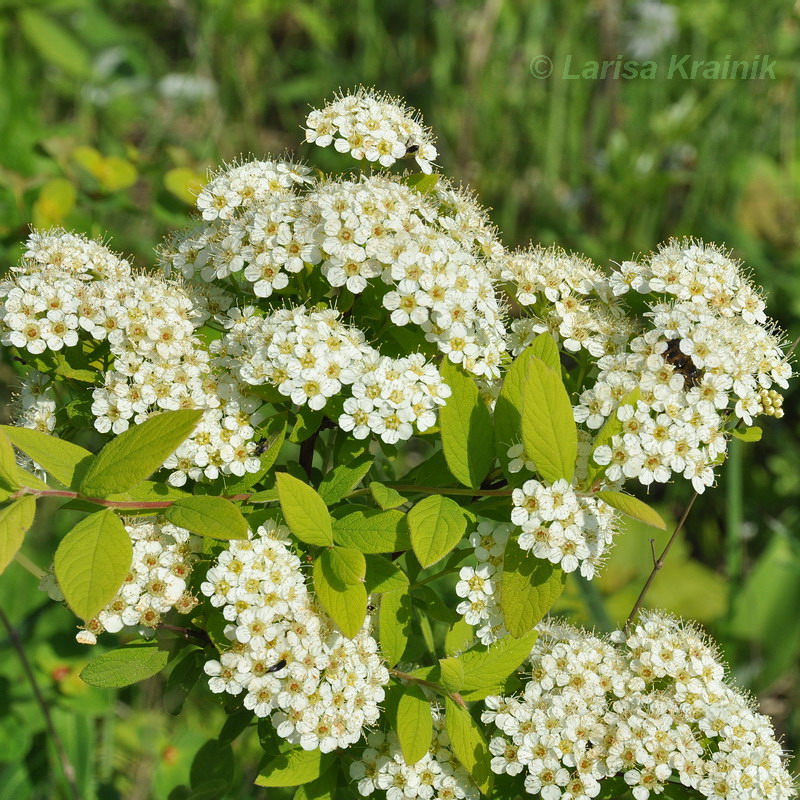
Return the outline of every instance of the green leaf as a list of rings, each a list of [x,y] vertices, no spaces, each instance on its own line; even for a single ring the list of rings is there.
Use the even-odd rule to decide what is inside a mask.
[[[391,710],[390,720],[398,736],[400,746],[405,760],[408,765],[415,764],[427,754],[430,748],[433,735],[433,728],[430,702],[425,696],[419,686],[412,684],[404,687],[396,705]]]
[[[169,714],[174,716],[180,714],[182,710],[187,697],[203,672],[203,668],[206,658],[202,650],[193,649],[180,661],[175,666],[167,679],[163,697],[165,709]]]
[[[500,605],[503,612],[506,627],[513,637],[520,639],[528,634],[550,609],[563,591],[565,576],[562,571],[548,562],[528,555],[517,546],[516,541],[512,539],[507,545],[500,585]]]
[[[50,488],[46,483],[36,476],[19,466],[18,471],[18,480],[20,485],[28,488],[39,489],[43,489],[45,490]]]
[[[164,510],[164,515],[169,522],[202,536],[220,540],[247,539],[249,527],[241,512],[236,505],[222,497],[197,495],[180,499]]]
[[[355,548],[366,554],[392,553],[407,550],[411,547],[406,514],[392,510],[381,512],[370,510],[357,510],[333,520],[333,536],[337,544]]]
[[[453,657],[449,657],[439,660],[439,666],[442,685],[450,692],[460,692],[465,682],[465,675],[463,663],[460,659]]]
[[[482,793],[487,796],[491,796],[492,773],[490,767],[491,755],[481,729],[466,709],[458,705],[448,696],[445,700],[445,717],[447,733],[450,739],[453,753],[469,774]]]
[[[630,495],[615,491],[600,491],[593,495],[626,515],[662,530],[666,530],[666,523],[657,511],[645,503]]]
[[[177,448],[192,432],[203,415],[203,410],[179,410],[161,413],[127,430],[107,443],[97,455],[80,484],[80,494],[92,497],[104,497],[109,494],[123,492],[149,477]]]
[[[205,183],[204,176],[191,167],[173,167],[165,173],[163,181],[165,187],[169,192],[189,206],[194,207],[197,197]]]
[[[48,228],[62,225],[67,214],[73,209],[78,194],[74,186],[68,179],[57,177],[47,180],[41,187],[33,207],[33,225],[37,228]]]
[[[407,589],[387,592],[381,596],[378,615],[380,648],[387,663],[392,666],[398,663],[402,658],[408,643],[411,629],[412,609],[411,599]]]
[[[351,462],[340,464],[325,475],[319,487],[319,493],[326,504],[330,506],[339,502],[357,486],[373,464],[374,458],[371,454],[365,453]]]
[[[370,492],[377,505],[384,510],[394,509],[404,504],[406,500],[403,496],[394,489],[386,486],[378,482],[374,481],[369,484]]]
[[[328,546],[333,544],[333,533],[330,515],[324,501],[313,488],[287,473],[277,473],[276,484],[281,508],[287,524],[296,537],[306,543],[319,546]]]
[[[19,469],[13,447],[7,435],[0,429],[0,488],[13,492],[19,487]]]
[[[418,503],[409,511],[407,518],[413,550],[423,568],[430,566],[448,554],[463,537],[467,528],[468,517],[462,508],[451,499],[440,495],[431,495]]]
[[[83,668],[80,674],[81,679],[87,684],[100,688],[121,688],[138,682],[159,673],[169,660],[169,652],[158,648],[156,644],[135,644],[110,651],[93,660]]]
[[[212,739],[205,742],[195,754],[190,767],[189,776],[190,783],[193,790],[188,800],[223,800],[231,796],[230,790],[234,775],[235,767],[233,751],[229,743],[223,742],[217,739]]]
[[[311,782],[299,786],[293,797],[293,800],[334,800],[338,774],[335,769],[330,769],[318,778]]]
[[[407,590],[409,585],[409,579],[401,569],[394,563],[385,558],[378,555],[365,555],[367,573],[366,574],[365,588],[369,594],[376,594],[399,590]]]
[[[307,439],[318,430],[325,415],[325,409],[313,410],[307,406],[303,406],[297,412],[297,418],[289,436],[289,441],[296,443],[301,443]]]
[[[474,639],[474,632],[472,627],[461,617],[451,625],[445,637],[444,647],[446,655],[450,656],[458,654],[470,646]]]
[[[18,12],[18,19],[23,35],[45,60],[55,65],[76,78],[88,78],[91,72],[90,55],[81,43],[64,27],[53,18],[34,9],[22,7]]]
[[[403,476],[402,482],[411,484],[427,486],[433,485],[442,487],[458,485],[459,481],[451,474],[445,458],[444,452],[440,450],[431,455]]]
[[[444,455],[451,473],[464,485],[473,488],[478,487],[493,465],[495,456],[491,418],[488,408],[481,398],[476,382],[458,366],[445,359],[440,371],[445,382],[450,386],[452,393],[444,406],[439,409],[440,430]]]
[[[332,573],[339,581],[348,585],[363,583],[366,572],[366,564],[365,557],[358,549],[335,546],[329,550],[329,561]]]
[[[762,429],[757,426],[752,426],[743,430],[733,429],[731,434],[738,439],[745,442],[757,442],[762,440]]]
[[[439,175],[433,174],[415,173],[402,178],[403,182],[423,194],[428,194],[434,190],[439,180]]]
[[[33,496],[27,495],[19,498],[10,504],[0,509],[0,574],[2,574],[13,559],[20,547],[26,533],[34,521],[36,501]]]
[[[333,563],[336,558],[331,549],[322,551],[314,563],[313,572],[313,582],[317,598],[327,614],[346,637],[353,638],[361,630],[367,611],[367,594],[363,583],[349,584],[345,583],[337,576]]]
[[[106,499],[114,501],[150,503],[148,502],[168,502],[193,497],[186,492],[166,484],[146,480],[137,484],[128,491],[109,495]],[[162,513],[162,509],[158,509],[158,513]]]
[[[497,693],[497,689],[501,688],[506,679],[513,674],[529,655],[538,636],[537,631],[531,631],[517,639],[510,636],[505,637],[488,648],[481,646],[462,654],[457,660],[462,664],[464,678],[460,690],[465,700],[478,700]]]
[[[522,440],[525,451],[533,460],[540,475],[547,481],[551,483],[563,478],[570,482],[574,474],[577,455],[577,431],[573,416],[572,406],[559,373],[547,367],[541,359],[533,357],[528,365],[526,379],[524,384],[521,423]]]
[[[256,785],[264,787],[292,787],[308,783],[320,777],[332,765],[334,757],[332,753],[323,753],[318,750],[305,751],[298,747],[269,760],[260,770],[255,780]]]
[[[82,447],[32,429],[4,425],[0,428],[15,446],[26,454],[67,488],[75,489],[74,485],[80,481],[80,477],[90,465],[93,458],[92,453]]]
[[[89,516],[77,524],[62,540],[55,554],[54,562],[55,574],[67,603],[75,614],[85,620],[90,620],[113,599],[129,572],[133,554],[131,539],[121,522],[109,508]]]
[[[521,423],[524,393],[529,365],[534,358],[540,358],[545,364],[556,372],[560,371],[559,355],[557,347],[551,335],[546,333],[540,335],[516,358],[507,372],[494,411],[494,430],[496,454],[507,478],[512,482],[519,480],[519,476],[509,472],[507,451],[512,445],[521,441]],[[533,458],[529,452],[528,457]]]

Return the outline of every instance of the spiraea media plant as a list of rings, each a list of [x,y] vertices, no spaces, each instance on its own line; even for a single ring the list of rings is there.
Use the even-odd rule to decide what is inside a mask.
[[[23,366],[13,425],[0,432],[0,567],[31,560],[18,554],[40,498],[58,497],[81,516],[40,571],[40,588],[75,613],[78,641],[102,649],[81,674],[89,685],[117,688],[174,669],[199,702],[217,702],[240,721],[234,738],[256,737],[263,751],[256,784],[297,788],[295,798],[474,798],[569,800],[604,797],[778,800],[797,796],[770,721],[730,682],[715,646],[694,624],[637,605],[624,629],[603,636],[548,617],[570,573],[592,581],[630,517],[663,528],[661,516],[640,498],[651,485],[688,480],[697,494],[713,487],[732,436],[757,439],[756,417],[782,417],[782,391],[792,374],[781,333],[766,316],[764,300],[739,264],[720,246],[676,239],[607,271],[553,246],[508,250],[475,196],[435,171],[435,139],[416,114],[395,99],[363,89],[338,97],[305,119],[305,141],[338,151],[346,172],[326,174],[289,157],[236,162],[209,176],[190,226],[163,243],[153,270],[135,268],[105,245],[62,230],[36,231],[0,286],[2,342]],[[217,786],[201,796],[225,797],[229,787]]]

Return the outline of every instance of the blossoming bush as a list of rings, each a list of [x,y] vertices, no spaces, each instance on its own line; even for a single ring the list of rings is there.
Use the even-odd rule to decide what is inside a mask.
[[[264,753],[256,784],[299,787],[294,797],[514,798],[532,794],[546,800],[621,797],[787,798],[797,796],[769,721],[730,683],[712,645],[695,628],[660,613],[643,614],[607,638],[545,619],[571,572],[593,579],[628,515],[663,528],[659,514],[623,489],[685,479],[700,493],[713,485],[731,436],[757,437],[756,416],[782,416],[781,396],[792,371],[757,290],[729,254],[714,245],[677,239],[608,273],[555,247],[507,251],[476,198],[432,170],[437,154],[431,131],[395,99],[360,89],[308,114],[305,140],[356,158],[362,172],[325,175],[287,157],[237,163],[212,176],[197,198],[198,218],[162,245],[157,271],[139,271],[99,242],[59,230],[33,232],[21,262],[0,285],[2,340],[27,367],[13,425],[0,432],[0,568],[15,558],[40,497],[59,496],[85,515],[60,542],[40,585],[79,617],[78,641],[91,645],[125,633],[124,644],[99,656],[81,673],[87,684],[123,687],[168,668],[186,693],[201,678],[241,723],[234,736],[256,727]],[[452,604],[444,606],[428,584],[458,572]],[[191,786],[205,797],[225,797],[227,785]]]

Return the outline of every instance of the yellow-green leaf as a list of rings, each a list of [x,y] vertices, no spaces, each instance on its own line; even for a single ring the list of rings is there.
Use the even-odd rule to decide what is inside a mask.
[[[91,71],[90,55],[84,46],[75,38],[73,34],[50,15],[22,5],[17,13],[17,18],[24,36],[43,58],[76,78],[87,78]]]
[[[370,510],[357,510],[333,520],[333,535],[337,544],[355,548],[366,554],[390,553],[404,551],[411,547],[406,515],[401,511],[390,510],[382,512]]]
[[[179,499],[163,511],[164,515],[171,523],[205,537],[221,540],[246,539],[249,531],[248,523],[236,505],[223,497],[198,495]]]
[[[80,674],[81,679],[87,684],[101,688],[121,688],[138,682],[159,673],[169,660],[169,651],[160,650],[157,645],[136,645],[124,647],[108,652],[93,660],[83,668]]]
[[[313,582],[316,595],[324,610],[346,637],[353,638],[361,630],[367,611],[367,594],[363,583],[347,584],[337,576],[333,564],[335,557],[331,548],[322,551],[314,563],[313,572]]]
[[[308,783],[320,777],[333,763],[333,753],[323,753],[318,750],[303,750],[298,747],[269,760],[260,770],[255,780],[256,785],[266,787],[291,787]]]
[[[370,492],[373,498],[379,507],[384,510],[394,509],[404,504],[406,500],[403,496],[394,489],[376,481],[372,481],[369,485]]]
[[[407,588],[391,591],[381,595],[378,615],[379,627],[379,642],[381,651],[385,659],[390,666],[397,664],[402,658],[407,645],[411,629],[412,608],[411,601]]]
[[[463,509],[450,498],[439,495],[431,495],[418,503],[409,511],[407,518],[413,550],[423,568],[430,566],[448,554],[465,535],[468,519]]]
[[[430,749],[433,733],[431,706],[429,701],[419,687],[413,684],[405,687],[399,696],[396,707],[392,708],[391,721],[397,733],[400,746],[406,763],[410,765],[415,764],[427,754]]]
[[[279,500],[286,523],[297,538],[309,544],[320,546],[328,546],[333,544],[333,533],[331,520],[326,503],[312,487],[287,473],[277,473],[276,482]]]
[[[198,195],[205,184],[205,176],[195,170],[188,167],[176,167],[167,171],[164,177],[164,185],[169,192],[189,206],[194,206]]]
[[[527,554],[518,547],[516,541],[512,539],[507,544],[500,584],[500,593],[499,600],[507,630],[512,636],[518,639],[525,637],[550,609],[563,591],[565,576],[561,570],[550,563]]]
[[[365,557],[358,549],[335,546],[329,550],[329,562],[333,575],[340,581],[348,585],[363,583],[366,572],[366,562]]]
[[[71,212],[74,207],[77,195],[74,185],[68,180],[64,178],[53,178],[44,183],[40,189],[38,196],[33,206],[33,223],[36,228],[44,229],[62,225],[66,216]]]
[[[0,488],[14,492],[19,486],[19,469],[13,447],[7,435],[0,429]]]
[[[113,599],[129,572],[133,553],[131,540],[122,523],[109,508],[83,519],[64,538],[56,551],[54,560],[55,574],[66,601],[75,614],[85,620],[90,620]]]
[[[577,432],[571,404],[559,373],[551,369],[538,357],[534,357],[529,361],[523,392],[521,423],[522,440],[525,451],[533,460],[540,475],[547,481],[551,483],[563,478],[570,482],[574,474],[577,455]]]
[[[761,428],[757,426],[752,426],[742,430],[734,429],[731,434],[738,439],[745,442],[756,442],[761,441],[763,432]]]
[[[645,503],[630,495],[615,491],[600,491],[593,495],[626,515],[662,530],[666,530],[666,523],[657,511]]]
[[[494,448],[493,433],[490,413],[480,394],[474,379],[449,360],[445,360],[441,368],[442,377],[451,389],[451,395],[439,411],[440,429],[444,455],[451,473],[465,486],[477,488],[494,463]]]
[[[453,753],[469,774],[482,793],[488,797],[491,796],[492,775],[490,767],[491,755],[480,727],[466,709],[456,704],[448,695],[445,699],[445,715],[446,727]]]
[[[13,559],[20,547],[26,533],[32,525],[34,519],[36,502],[34,497],[27,495],[19,498],[10,504],[0,509],[0,574],[2,574]]]
[[[88,450],[69,442],[33,429],[5,425],[1,427],[13,444],[21,450],[65,486],[74,489],[94,457]]]
[[[149,477],[177,448],[192,432],[202,417],[203,411],[198,409],[163,412],[128,430],[108,442],[95,457],[80,485],[80,493],[89,497],[104,497],[109,494],[123,492]]]

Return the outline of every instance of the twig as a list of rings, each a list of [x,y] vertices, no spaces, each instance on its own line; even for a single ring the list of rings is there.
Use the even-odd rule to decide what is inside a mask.
[[[81,800],[81,795],[77,783],[75,770],[67,755],[60,737],[56,730],[47,704],[42,694],[35,676],[25,653],[22,643],[16,630],[11,624],[4,611],[0,607],[0,618],[8,633],[10,641],[20,660],[27,678],[31,685],[35,699],[42,713],[51,739],[58,756],[63,773],[71,795],[77,800]]]
[[[655,579],[656,575],[663,567],[666,558],[676,540],[686,521],[695,501],[699,494],[695,492],[692,497],[660,556],[656,559],[653,568],[634,605],[625,623],[625,628],[628,628],[639,611],[646,595]]]
[[[312,469],[315,450],[315,446],[319,431],[315,431],[309,438],[302,442],[300,446],[299,463],[306,473],[309,479],[311,478]]]

